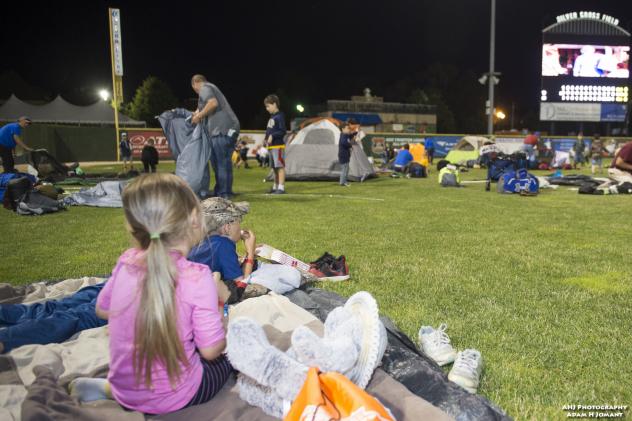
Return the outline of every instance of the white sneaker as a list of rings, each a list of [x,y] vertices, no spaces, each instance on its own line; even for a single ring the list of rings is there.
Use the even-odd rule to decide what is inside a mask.
[[[435,361],[438,365],[442,366],[455,361],[457,354],[454,348],[451,346],[449,336],[444,332],[447,328],[447,324],[443,323],[436,330],[430,326],[422,326],[419,332],[419,345],[423,352],[430,358]]]
[[[479,385],[480,378],[483,368],[483,361],[481,353],[474,349],[467,349],[458,353],[456,360],[448,375],[448,379],[462,387],[471,393],[476,393]]]

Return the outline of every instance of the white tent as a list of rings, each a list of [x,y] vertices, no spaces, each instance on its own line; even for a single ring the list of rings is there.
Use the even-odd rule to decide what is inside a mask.
[[[323,145],[327,144],[334,145],[338,145],[341,132],[337,125],[327,119],[322,119],[308,125],[300,130],[291,141],[291,145],[310,144],[316,144]]]
[[[305,126],[289,141],[286,147],[286,179],[291,180],[334,180],[340,177],[340,165],[338,161],[338,145],[341,131],[335,123],[327,119],[321,119]],[[361,146],[357,145],[352,148],[349,172],[349,180],[358,181],[375,176],[374,170]]]

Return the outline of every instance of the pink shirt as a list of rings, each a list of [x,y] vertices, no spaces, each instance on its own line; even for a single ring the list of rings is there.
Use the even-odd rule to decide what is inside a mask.
[[[120,258],[110,278],[97,298],[97,306],[109,312],[109,331],[110,365],[108,377],[114,397],[122,405],[130,409],[153,414],[160,414],[181,409],[194,397],[201,383],[203,367],[196,348],[204,348],[212,346],[224,339],[225,335],[218,307],[218,296],[211,272],[207,266],[187,261],[181,254],[172,252],[178,274],[176,292],[177,329],[180,337],[173,339],[182,341],[186,358],[189,362],[188,367],[181,364],[181,375],[175,389],[171,387],[166,369],[162,363],[154,362],[152,372],[152,384],[150,389],[145,387],[144,378],[137,385],[133,365],[133,356],[135,321],[140,299],[140,287],[145,273],[143,251],[138,249],[128,249]]]

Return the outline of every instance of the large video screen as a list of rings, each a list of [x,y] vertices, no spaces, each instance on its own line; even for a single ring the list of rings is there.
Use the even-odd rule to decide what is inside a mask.
[[[582,78],[629,78],[629,60],[630,46],[614,46],[575,44],[558,44],[544,43],[543,47],[542,64],[542,76],[566,76]]]

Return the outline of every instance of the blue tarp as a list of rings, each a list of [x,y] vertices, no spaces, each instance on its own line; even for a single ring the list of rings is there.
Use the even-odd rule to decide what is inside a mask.
[[[184,179],[196,194],[201,197],[208,197],[208,187],[210,183],[210,175],[208,164],[211,153],[211,142],[201,124],[194,125],[190,122],[191,112],[187,110],[178,108],[161,114],[158,118],[167,139],[173,157],[176,161],[176,175]]]

